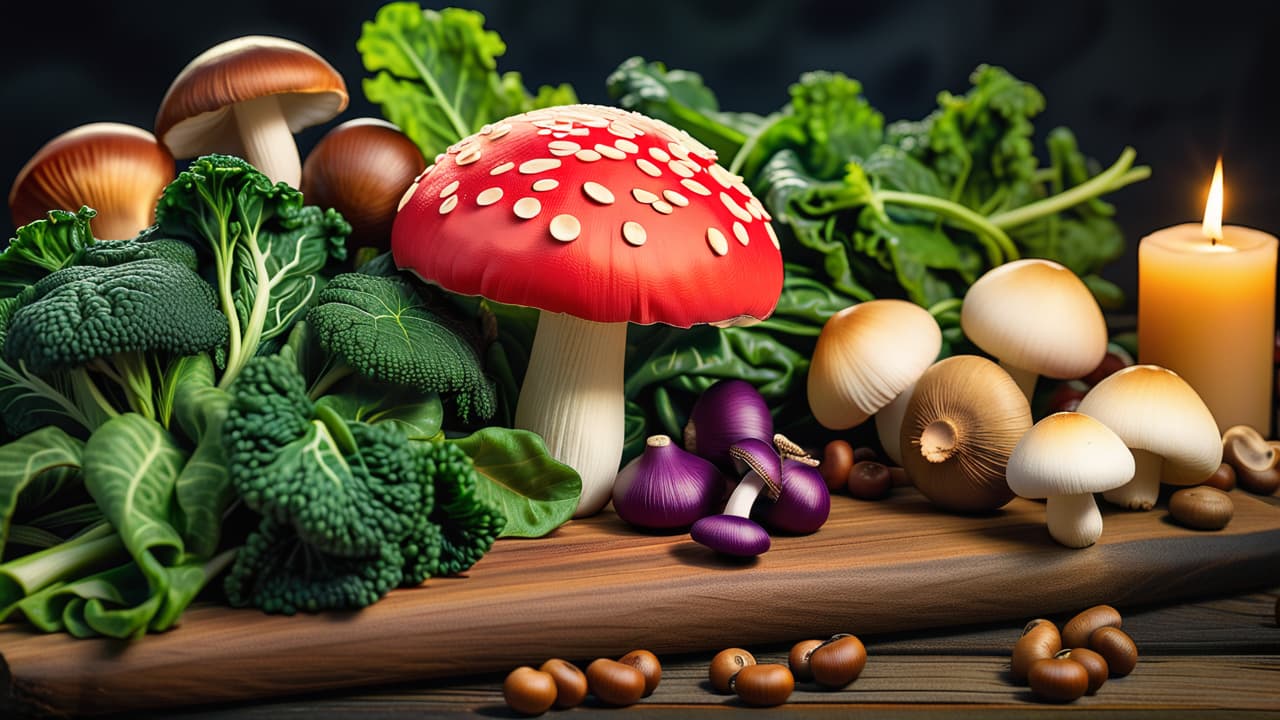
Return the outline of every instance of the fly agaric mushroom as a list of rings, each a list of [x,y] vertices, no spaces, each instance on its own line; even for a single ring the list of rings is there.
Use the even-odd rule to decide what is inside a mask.
[[[833,314],[824,325],[816,344],[807,380],[808,401],[815,420],[829,429],[840,430],[859,425],[874,413],[879,437],[885,453],[896,463],[902,463],[899,435],[903,416],[915,383],[937,358],[942,342],[941,330],[931,313],[913,303],[893,298],[860,303]]]
[[[1150,510],[1156,502],[1161,481],[1173,485],[1196,485],[1210,477],[1221,464],[1223,450],[1215,419],[1195,390],[1173,371],[1154,365],[1135,365],[1110,375],[1089,391],[1079,405],[1078,412],[1092,416],[1113,430],[1131,450],[1135,461],[1135,471],[1132,481],[1120,488],[1103,493],[1106,501],[1133,510]]]
[[[101,122],[84,125],[61,134],[42,146],[18,173],[9,195],[9,205],[14,226],[21,226],[41,218],[51,209],[75,210],[87,205],[98,212],[91,225],[95,237],[106,240],[129,239],[153,224],[156,203],[163,189],[175,176],[174,157],[147,130],[120,123]]]
[[[389,250],[391,229],[400,199],[426,165],[418,147],[393,124],[376,118],[359,118],[342,123],[328,132],[315,146],[303,163],[300,189],[309,203],[338,210],[353,228],[348,242],[358,248],[357,253],[373,255]],[[356,258],[356,266],[362,265],[362,258]]]
[[[979,356],[957,355],[937,362],[921,376],[909,402],[902,424],[899,444],[903,451],[903,466],[921,493],[944,509],[961,512],[977,512],[995,510],[1010,501],[1014,495],[1005,481],[1005,470],[1009,455],[1022,435],[1033,425],[1028,401],[1011,377],[994,363]]]
[[[1101,535],[1103,523],[1092,494],[1123,486],[1133,476],[1135,460],[1121,438],[1101,422],[1087,415],[1074,412],[1060,412],[1044,418],[1021,437],[1009,458],[1007,469],[1007,485],[1019,496],[1036,499],[1046,498],[1046,521],[1049,533],[1054,540],[1067,547],[1082,548],[1094,544]]]
[[[664,323],[682,328],[701,323],[725,326],[752,324],[770,316],[780,294],[783,275],[779,246],[766,211],[739,178],[715,163],[714,153],[683,132],[663,122],[617,108],[577,105],[536,110],[487,126],[438,156],[404,197],[392,231],[392,251],[398,267],[451,291],[542,310],[516,413],[516,426],[542,434],[552,456],[579,471],[584,487],[576,515],[590,515],[606,505],[622,454],[624,413],[623,374],[627,323]]]
[[[961,323],[964,334],[984,351],[995,357],[1030,399],[1039,375],[1059,379],[1081,378],[1099,366],[1107,351],[1107,331],[1101,310],[1087,287],[1072,271],[1055,262],[1041,259],[1022,259],[993,268],[977,280],[966,293],[961,312]]]
[[[348,97],[343,79],[329,63],[307,47],[293,41],[267,36],[246,36],[220,43],[195,58],[179,73],[164,96],[155,121],[156,134],[178,159],[214,152],[241,156],[273,181],[299,186],[301,167],[293,133],[333,118],[347,107]]]

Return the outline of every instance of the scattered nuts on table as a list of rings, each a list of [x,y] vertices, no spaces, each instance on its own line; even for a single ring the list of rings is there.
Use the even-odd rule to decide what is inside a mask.
[[[831,689],[842,688],[857,679],[865,666],[867,659],[866,649],[861,641],[855,636],[848,634],[836,634],[810,652],[809,669],[815,682],[820,686]]]
[[[539,715],[551,708],[557,697],[557,685],[552,675],[528,666],[521,666],[512,671],[503,682],[503,695],[507,706],[516,712],[527,715]]]
[[[1064,649],[1054,657],[1073,660],[1085,667],[1089,680],[1088,687],[1086,691],[1086,695],[1094,695],[1105,682],[1109,675],[1109,669],[1106,660],[1098,653],[1085,647],[1079,647],[1070,649]]]
[[[1089,673],[1082,664],[1074,660],[1061,657],[1036,660],[1028,672],[1028,680],[1031,690],[1040,698],[1056,702],[1071,702],[1084,695],[1089,686]]]
[[[848,492],[855,498],[866,500],[877,500],[882,499],[888,495],[892,488],[892,477],[888,467],[876,461],[868,460],[855,463],[848,474]]]
[[[1270,495],[1280,488],[1280,455],[1275,446],[1267,442],[1256,429],[1243,425],[1237,425],[1226,430],[1222,435],[1223,453],[1223,460],[1234,468],[1239,486],[1243,489],[1254,494]]]
[[[1220,464],[1219,468],[1208,478],[1204,481],[1203,485],[1216,488],[1225,492],[1229,492],[1235,488],[1237,483],[1235,469],[1229,464],[1224,462]]]
[[[1128,675],[1134,668],[1138,660],[1138,651],[1134,642],[1130,636],[1122,630],[1116,627],[1101,627],[1092,634],[1089,639],[1088,647],[1101,655],[1106,660],[1111,677],[1122,677]]]
[[[845,486],[850,471],[854,463],[854,450],[849,443],[843,440],[833,440],[825,446],[823,458],[819,468],[829,491],[835,492]]]
[[[1206,530],[1219,530],[1225,527],[1231,520],[1234,508],[1232,500],[1228,494],[1214,487],[1204,485],[1180,489],[1170,496],[1168,508],[1171,518],[1180,525],[1193,529]]]
[[[734,693],[747,705],[758,707],[771,707],[784,704],[794,690],[794,678],[786,666],[771,663],[747,665],[730,678],[729,684]]]
[[[709,678],[712,686],[718,693],[731,693],[730,679],[745,667],[757,664],[754,656],[749,652],[740,648],[729,648],[718,653],[712,660],[709,667]]]
[[[541,665],[540,671],[550,674],[554,680],[556,688],[556,696],[554,707],[561,709],[574,707],[582,703],[588,692],[588,684],[585,674],[576,666],[562,659],[554,658],[548,660]]]
[[[1020,684],[1026,683],[1031,666],[1038,660],[1051,658],[1062,649],[1062,639],[1056,625],[1047,619],[1039,618],[1027,623],[1015,645],[1011,659],[1011,674],[1014,681]]]
[[[1122,619],[1120,614],[1114,607],[1107,605],[1098,605],[1082,611],[1069,620],[1063,627],[1061,635],[1062,647],[1068,649],[1088,646],[1089,639],[1094,631],[1104,626],[1122,627]]]
[[[661,681],[662,671],[661,665],[657,657],[650,651],[640,649],[631,651],[619,659],[620,663],[631,666],[639,670],[644,677],[645,681],[643,697],[647,697],[651,695]]]
[[[607,658],[600,658],[593,661],[587,668],[586,675],[591,693],[603,703],[620,707],[632,705],[639,701],[644,694],[646,684],[644,674],[636,668]]]
[[[807,681],[812,680],[813,676],[810,667],[811,654],[817,648],[823,645],[824,641],[813,639],[798,642],[791,649],[788,659],[788,665],[793,675],[796,680]]]

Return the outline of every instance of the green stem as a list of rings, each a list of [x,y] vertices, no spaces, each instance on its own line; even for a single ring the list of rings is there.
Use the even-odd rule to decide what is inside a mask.
[[[745,141],[734,155],[728,169],[730,173],[739,174],[743,164],[754,149],[764,134],[784,118],[781,114],[771,121],[763,124],[759,130],[747,137]]]
[[[0,566],[0,621],[7,616],[17,602],[54,582],[76,579],[98,569],[126,561],[129,556],[119,536],[108,523],[104,522],[91,530],[51,548],[27,555]]]
[[[971,228],[981,236],[989,238],[995,242],[996,248],[988,247],[988,254],[992,265],[998,265],[1005,261],[1017,260],[1020,256],[1018,250],[1005,232],[981,215],[958,203],[924,194],[887,190],[875,190],[872,196],[881,202],[929,210]]]
[[[423,63],[421,59],[409,44],[399,33],[395,31],[393,35],[396,45],[413,66],[429,90],[432,96],[437,99],[439,107],[449,120],[456,134],[456,139],[461,139],[472,134],[454,108],[431,72]]]
[[[338,362],[321,376],[311,387],[308,392],[308,396],[312,401],[316,400],[322,396],[337,383],[348,376],[353,372],[352,368],[345,362]]]
[[[994,226],[1004,229],[1016,227],[1062,211],[1090,199],[1145,179],[1150,176],[1150,168],[1145,166],[1130,168],[1137,154],[1133,148],[1125,148],[1115,163],[1106,170],[1087,181],[1061,193],[990,217],[988,221]]]
[[[961,307],[963,302],[961,298],[949,298],[940,301],[928,308],[928,312],[935,318],[939,317],[945,313],[957,310]]]

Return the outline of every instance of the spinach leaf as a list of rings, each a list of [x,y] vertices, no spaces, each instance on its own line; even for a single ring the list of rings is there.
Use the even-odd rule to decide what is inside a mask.
[[[528,431],[489,427],[465,437],[450,441],[470,456],[480,479],[475,491],[480,499],[501,511],[507,520],[500,537],[542,537],[569,520],[577,506],[581,490],[581,481],[576,471],[552,458],[538,435]]]

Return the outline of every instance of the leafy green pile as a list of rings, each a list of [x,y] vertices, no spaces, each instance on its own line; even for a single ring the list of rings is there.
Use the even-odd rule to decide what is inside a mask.
[[[197,159],[163,191],[154,226],[129,241],[95,242],[88,229],[94,211],[50,211],[49,218],[24,226],[0,256],[0,405],[8,441],[0,450],[0,618],[19,614],[40,630],[126,638],[169,629],[210,580],[230,566],[223,588],[230,602],[276,612],[364,607],[395,587],[417,585],[430,576],[461,572],[478,560],[500,534],[541,535],[569,519],[581,487],[574,471],[549,459],[540,441],[513,430],[444,440],[445,401],[465,421],[494,414],[495,392],[461,323],[430,307],[410,280],[393,273],[333,275],[350,228],[336,212],[306,205],[297,189],[273,182],[239,158],[215,155]],[[532,472],[547,481],[533,488]]]

